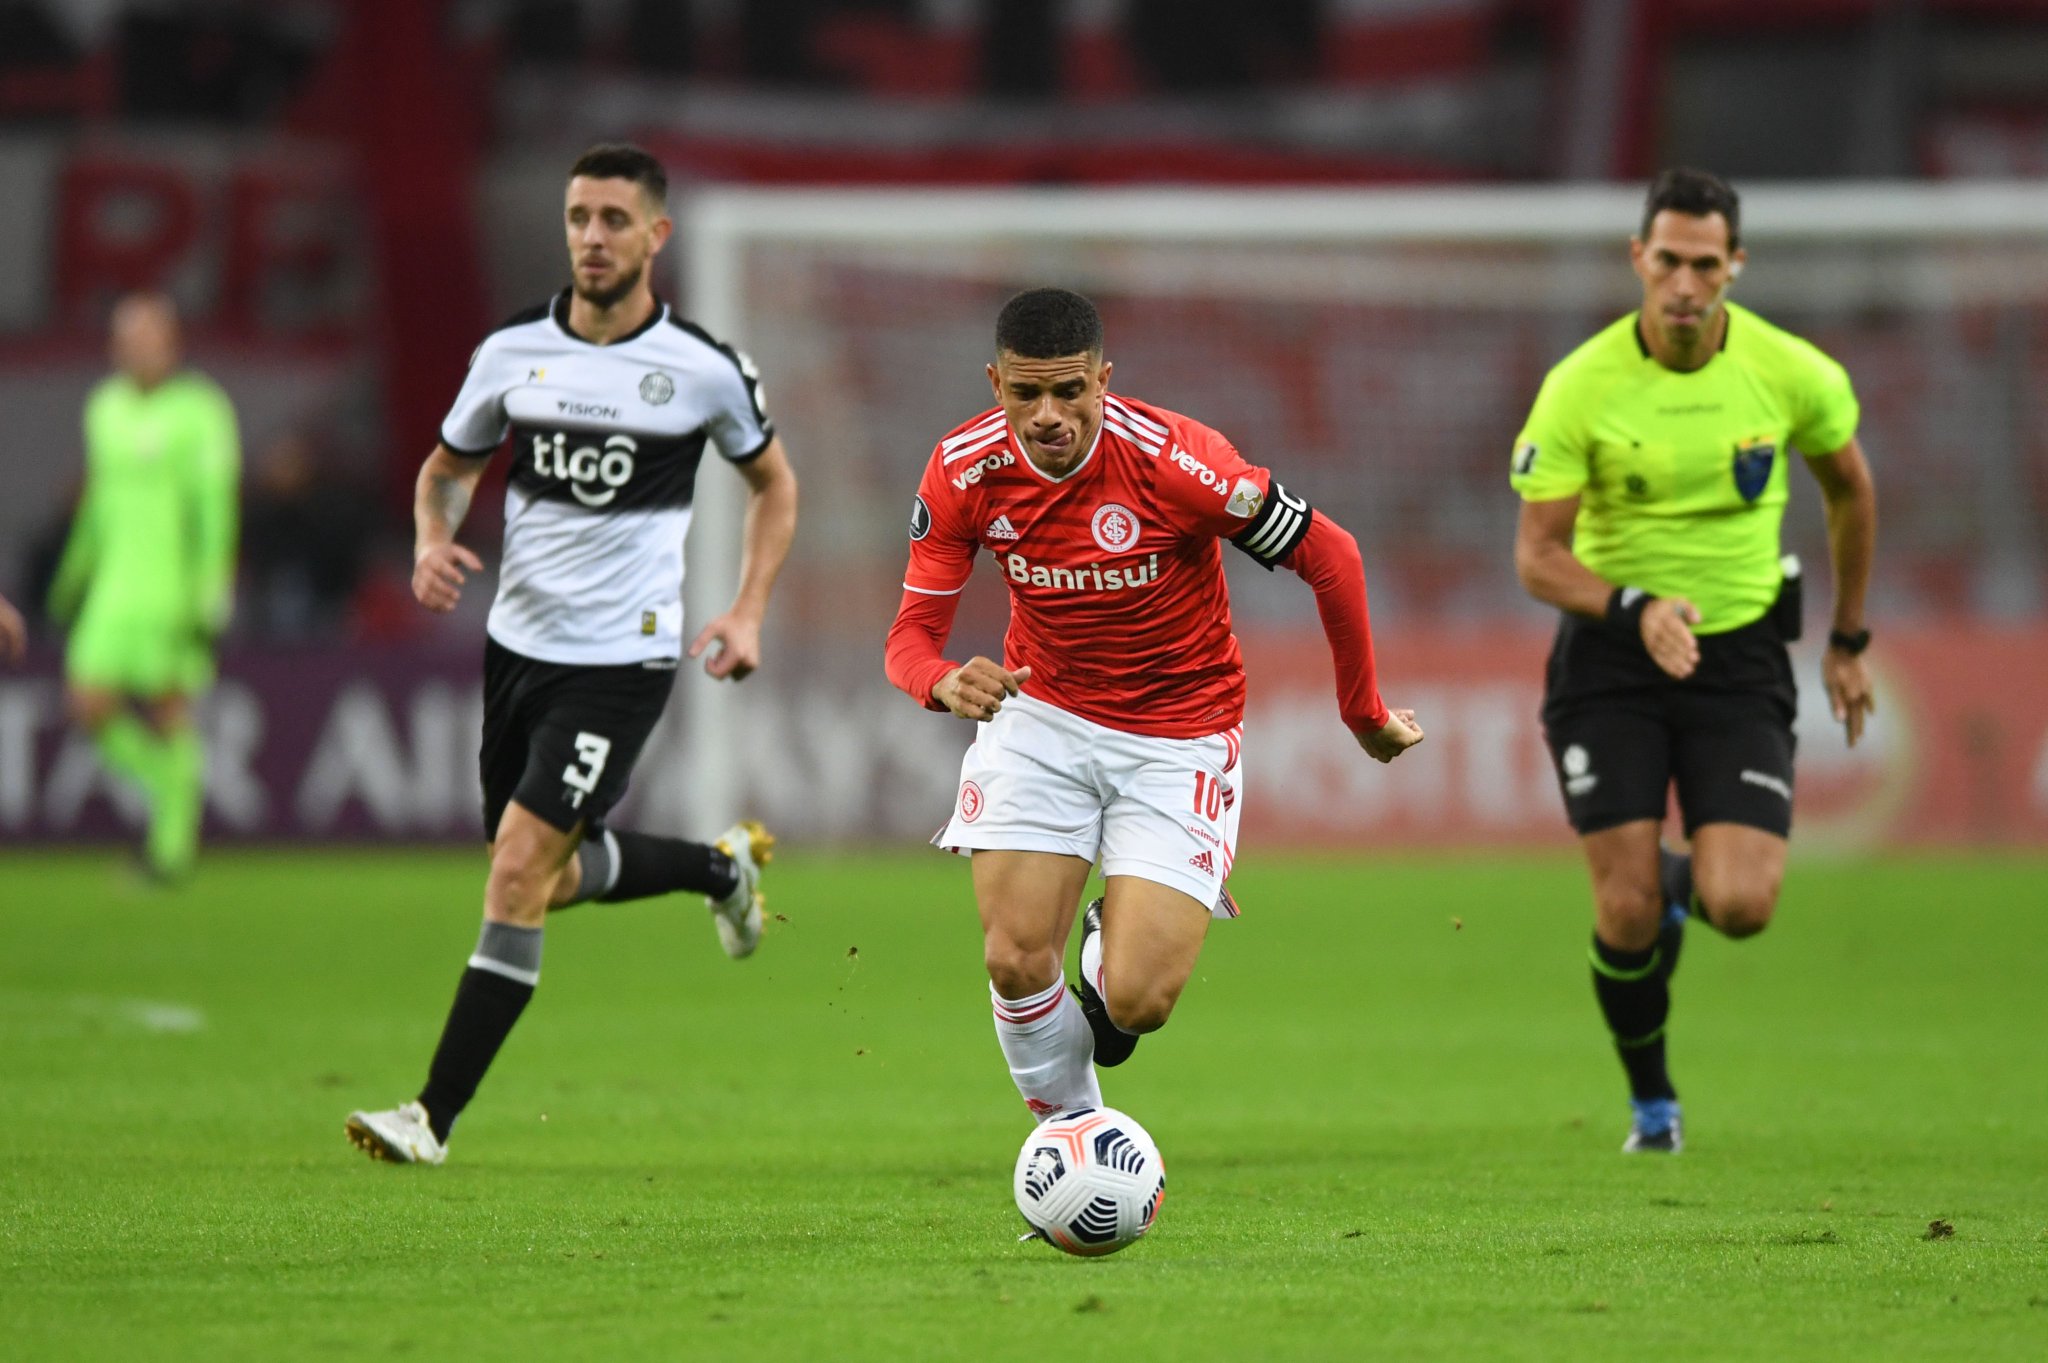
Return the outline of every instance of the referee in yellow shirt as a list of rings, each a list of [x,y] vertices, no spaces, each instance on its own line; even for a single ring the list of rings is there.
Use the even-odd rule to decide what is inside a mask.
[[[1654,180],[1629,257],[1642,286],[1642,306],[1589,339],[1548,373],[1512,454],[1511,483],[1523,500],[1515,548],[1516,570],[1528,593],[1562,612],[1546,675],[1543,721],[1571,823],[1582,839],[1594,893],[1593,986],[1630,1082],[1633,1117],[1625,1152],[1682,1149],[1681,1110],[1665,1064],[1669,984],[1689,916],[1737,939],[1762,931],[1775,911],[1791,828],[1796,688],[1786,648],[1801,624],[1798,569],[1781,555],[1780,530],[1796,448],[1824,497],[1834,584],[1833,624],[1821,671],[1835,717],[1855,744],[1874,703],[1861,655],[1871,640],[1862,615],[1875,542],[1876,506],[1871,474],[1855,437],[1859,407],[1844,369],[1814,346],[1724,298],[1744,265],[1737,193],[1716,175],[1681,168]],[[1660,829],[1674,782],[1691,855],[1661,849]]]

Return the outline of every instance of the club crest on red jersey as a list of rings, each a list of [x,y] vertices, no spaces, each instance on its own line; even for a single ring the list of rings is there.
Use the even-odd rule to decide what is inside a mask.
[[[1135,546],[1139,539],[1141,527],[1136,515],[1121,504],[1108,503],[1098,507],[1091,520],[1090,529],[1095,542],[1106,552],[1116,553],[1123,552]]]

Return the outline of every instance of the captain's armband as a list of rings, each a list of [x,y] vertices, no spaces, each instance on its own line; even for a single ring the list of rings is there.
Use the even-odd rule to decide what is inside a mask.
[[[1285,560],[1310,532],[1313,511],[1305,500],[1288,492],[1276,478],[1271,482],[1269,495],[1264,498],[1244,528],[1229,541],[1269,571]]]

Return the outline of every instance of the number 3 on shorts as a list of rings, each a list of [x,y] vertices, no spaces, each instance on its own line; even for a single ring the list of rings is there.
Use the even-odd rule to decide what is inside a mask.
[[[572,807],[580,808],[584,797],[593,791],[606,763],[612,742],[603,736],[587,732],[579,732],[575,739],[578,761],[565,767],[563,773],[563,781],[576,792],[569,798]]]

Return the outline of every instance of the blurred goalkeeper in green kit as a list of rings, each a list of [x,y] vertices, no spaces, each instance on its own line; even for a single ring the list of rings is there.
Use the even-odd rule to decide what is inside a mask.
[[[234,410],[223,391],[204,375],[180,368],[180,330],[173,302],[163,295],[139,294],[122,298],[113,311],[110,349],[115,372],[93,389],[84,411],[86,474],[83,496],[51,591],[50,615],[70,628],[66,665],[69,713],[92,736],[107,769],[138,788],[149,808],[144,864],[151,877],[172,882],[189,872],[195,855],[203,803],[204,758],[192,719],[192,702],[214,679],[213,643],[228,623],[236,549],[239,446]]]

